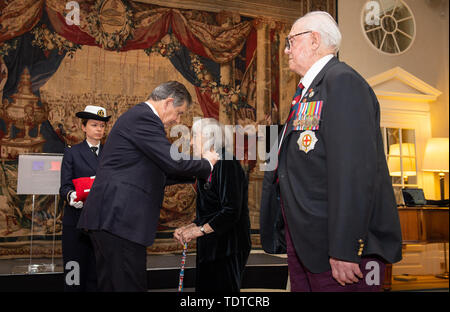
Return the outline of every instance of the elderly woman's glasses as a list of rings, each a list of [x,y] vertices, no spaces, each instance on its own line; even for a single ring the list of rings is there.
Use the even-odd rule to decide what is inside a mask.
[[[311,31],[304,31],[306,32],[301,32],[293,35],[291,36],[287,36],[285,39],[285,46],[289,51],[291,47],[290,40],[295,37],[298,36],[309,33],[313,32]]]

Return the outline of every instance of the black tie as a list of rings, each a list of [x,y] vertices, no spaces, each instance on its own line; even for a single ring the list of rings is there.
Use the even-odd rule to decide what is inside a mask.
[[[97,155],[97,153],[98,147],[94,146],[91,146],[90,148],[95,155],[96,157]]]

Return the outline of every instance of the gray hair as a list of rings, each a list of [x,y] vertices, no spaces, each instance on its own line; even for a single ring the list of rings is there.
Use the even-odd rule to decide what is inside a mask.
[[[215,150],[222,149],[226,144],[225,128],[223,124],[213,118],[199,118],[195,120],[192,126],[192,131],[193,135],[202,135],[202,141],[205,140],[202,144],[207,143],[207,146],[202,146],[209,150],[209,147],[214,146]]]
[[[339,50],[342,38],[341,33],[337,24],[333,17],[328,13],[324,11],[312,11],[301,17],[296,20],[294,24],[300,21],[304,22],[305,30],[309,30],[317,32],[320,34],[322,42],[325,46],[325,47],[333,49],[335,55]]]
[[[170,97],[174,99],[173,107],[182,106],[186,101],[188,108],[192,102],[192,98],[189,92],[183,84],[179,82],[175,81],[168,81],[157,86],[147,98],[155,101],[159,101],[164,100]]]

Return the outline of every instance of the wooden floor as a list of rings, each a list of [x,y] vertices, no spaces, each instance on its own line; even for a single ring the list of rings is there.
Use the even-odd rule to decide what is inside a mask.
[[[444,279],[438,278],[432,275],[427,275],[421,276],[411,275],[407,276],[399,275],[393,277],[391,292],[392,291],[449,291],[449,279]]]

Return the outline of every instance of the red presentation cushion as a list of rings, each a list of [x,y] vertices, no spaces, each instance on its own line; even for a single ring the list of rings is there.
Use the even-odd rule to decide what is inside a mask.
[[[73,184],[74,184],[77,197],[76,200],[79,201],[85,201],[88,195],[94,181],[95,177],[96,176],[92,177],[83,177],[75,179],[72,180]]]

